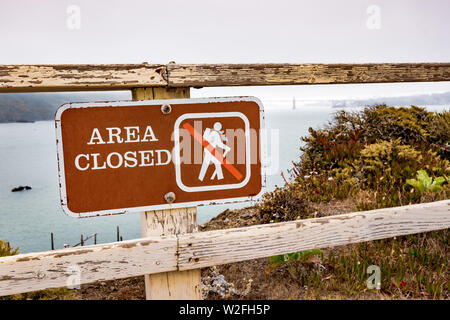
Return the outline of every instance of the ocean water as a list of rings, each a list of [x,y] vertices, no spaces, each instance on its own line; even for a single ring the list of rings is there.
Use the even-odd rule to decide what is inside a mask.
[[[120,227],[120,234],[125,239],[140,238],[140,218],[138,213],[130,213],[125,215],[77,219],[66,216],[61,209],[59,198],[54,121],[41,121],[33,123],[14,123],[0,124],[0,239],[8,241],[14,247],[19,247],[21,253],[50,250],[50,232],[54,233],[55,248],[62,248],[64,244],[74,245],[79,242],[81,233],[85,236],[98,232],[97,243],[111,242],[116,240],[116,226]],[[276,186],[284,183],[280,175],[281,170],[286,172],[300,156],[300,137],[307,135],[309,126],[316,128],[325,124],[336,110],[328,107],[300,108],[296,110],[280,110],[266,109],[265,125],[270,133],[278,133],[279,141],[273,145],[269,145],[269,151],[278,148],[279,152],[277,170],[271,170],[272,174],[267,176],[267,190],[271,190]],[[227,208],[237,208],[247,206],[252,203],[239,203],[239,204],[198,207],[198,219],[200,224],[209,220]],[[32,190],[20,192],[11,192],[12,188],[20,185],[30,185]],[[441,110],[441,107],[431,107],[432,110]],[[92,244],[92,239],[86,243]]]

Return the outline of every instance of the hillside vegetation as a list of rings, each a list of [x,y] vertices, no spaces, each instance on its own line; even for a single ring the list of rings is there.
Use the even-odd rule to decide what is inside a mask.
[[[356,112],[338,111],[331,122],[319,129],[310,128],[309,135],[303,138],[302,155],[285,178],[286,185],[264,195],[260,204],[252,208],[224,212],[205,226],[205,230],[302,219],[447,199],[450,195],[449,179],[450,173],[450,112],[435,113],[416,106],[397,108],[378,105]],[[206,272],[207,279],[216,279],[220,273],[229,282],[218,287],[213,280],[209,280],[209,298],[288,299],[450,299],[449,262],[450,254],[447,230],[411,235],[320,250],[316,249],[216,267]],[[380,289],[368,289],[366,282],[369,276],[366,269],[372,265],[379,266],[381,273]]]
[[[72,102],[103,101],[101,100],[121,100],[130,99],[128,92],[119,93],[115,92],[104,92],[100,93],[38,93],[0,94],[0,123],[5,122],[37,121],[54,119],[55,113],[58,107],[65,103]]]
[[[305,142],[300,161],[294,163],[290,177],[285,186],[266,194],[264,203],[260,207],[263,220],[281,221],[310,216],[309,203],[326,202],[331,200],[353,198],[358,209],[365,210],[447,199],[449,195],[448,178],[450,174],[450,112],[429,112],[422,108],[412,106],[408,108],[396,108],[379,105],[366,108],[359,112],[338,111],[331,122],[323,128],[316,130],[309,128],[310,135],[301,139]],[[437,180],[438,186],[421,189],[412,185],[410,179],[416,179],[418,174],[422,180],[426,177]]]
[[[434,113],[415,106],[400,108],[379,105],[366,108],[360,112],[339,111],[328,125],[320,129],[310,129],[310,135],[302,139],[305,143],[301,159],[295,163],[285,186],[265,195],[265,200],[259,205],[259,217],[261,222],[282,221],[319,216],[324,205],[345,202],[356,210],[366,210],[448,199],[450,195],[449,179],[450,173],[450,112]],[[379,296],[402,298],[450,298],[448,230],[439,231],[363,243],[324,251],[318,250],[309,253],[272,257],[269,263],[269,270],[282,270],[306,289],[301,296],[314,298],[333,297],[354,298],[361,297],[371,291],[366,288],[367,268],[370,264],[381,267],[381,289],[374,292]]]

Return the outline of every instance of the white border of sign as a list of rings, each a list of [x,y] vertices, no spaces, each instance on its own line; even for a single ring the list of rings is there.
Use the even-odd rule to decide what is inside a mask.
[[[247,184],[251,176],[251,162],[250,157],[251,153],[250,148],[250,127],[248,118],[240,112],[213,112],[211,113],[196,113],[184,114],[177,119],[174,125],[174,136],[175,148],[174,146],[176,182],[179,188],[186,192],[195,192],[242,188]],[[237,117],[242,119],[245,125],[244,134],[245,132],[246,156],[246,168],[245,179],[241,182],[233,184],[214,185],[210,186],[188,187],[182,182],[181,175],[181,169],[180,165],[181,161],[180,156],[180,135],[179,128],[182,121],[188,119],[220,118],[226,118],[228,117]]]
[[[122,107],[139,106],[143,105],[147,106],[167,104],[190,104],[228,102],[233,102],[250,101],[254,102],[259,106],[260,116],[260,131],[264,130],[264,110],[261,101],[255,97],[246,96],[242,97],[227,97],[180,99],[154,100],[126,101],[93,102],[79,103],[70,103],[64,104],[57,109],[55,116],[56,139],[57,149],[58,175],[59,179],[61,204],[64,213],[72,217],[81,218],[121,214],[132,212],[138,212],[176,208],[232,203],[248,201],[254,201],[260,197],[265,191],[266,183],[265,167],[264,162],[266,158],[266,145],[264,135],[260,133],[260,141],[259,155],[261,163],[261,168],[262,188],[258,195],[251,197],[243,197],[213,200],[196,201],[148,206],[115,209],[81,213],[72,212],[67,206],[67,194],[65,178],[62,135],[61,128],[61,116],[66,109],[76,108],[103,107]]]

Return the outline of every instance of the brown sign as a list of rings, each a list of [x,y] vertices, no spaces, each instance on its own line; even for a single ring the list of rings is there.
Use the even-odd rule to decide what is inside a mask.
[[[262,105],[258,99],[251,97],[233,98],[187,99],[65,104],[58,109],[56,116],[57,145],[61,200],[64,211],[71,216],[82,217],[123,213],[133,211],[143,211],[250,200],[261,193],[264,181],[261,162],[262,152],[261,134],[263,119]]]

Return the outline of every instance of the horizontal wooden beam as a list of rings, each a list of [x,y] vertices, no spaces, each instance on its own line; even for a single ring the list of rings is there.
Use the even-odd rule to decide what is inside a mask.
[[[93,65],[0,65],[0,92],[4,93],[11,92],[52,92],[61,91],[124,90],[136,87],[150,87],[167,86],[167,81],[166,66],[153,64],[142,64]]]
[[[338,215],[320,218],[301,220],[290,222],[230,229],[202,232],[195,234],[183,235],[179,237],[179,259],[178,264],[179,270],[185,270],[235,262],[289,253],[318,248],[323,248],[349,244],[429,231],[450,228],[450,200],[437,202]]]
[[[100,91],[109,90],[126,90],[139,87],[204,87],[237,86],[288,85],[311,84],[333,84],[366,83],[401,82],[450,81],[450,63],[408,63],[352,64],[193,64],[183,65],[173,64],[161,65],[144,63],[140,64],[93,65],[0,65],[0,93],[15,92],[83,91],[96,90]]]
[[[83,284],[101,280],[109,280],[141,275],[148,273],[157,273],[177,270],[177,260],[176,256],[177,240],[175,236],[155,237],[105,244],[79,247],[35,253],[23,254],[0,258],[0,296],[51,288],[62,287],[75,283]]]
[[[436,202],[339,215],[319,218],[238,228],[161,237],[152,237],[128,241],[26,254],[0,258],[0,296],[48,288],[66,286],[70,277],[76,277],[76,269],[80,270],[80,284],[98,281],[171,271],[195,269],[317,248],[322,248],[387,238],[410,234],[450,228],[450,200]]]
[[[231,64],[191,65],[167,65],[169,86],[176,87],[203,87],[285,85],[320,84],[380,83],[399,82],[450,81],[450,63],[382,63],[380,64]]]

